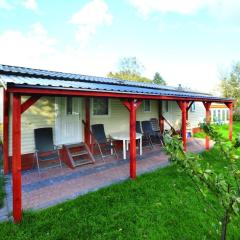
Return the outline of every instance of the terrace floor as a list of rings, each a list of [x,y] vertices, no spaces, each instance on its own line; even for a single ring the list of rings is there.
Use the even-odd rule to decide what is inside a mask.
[[[87,165],[72,170],[65,166],[62,168],[55,168],[46,170],[39,175],[36,170],[26,171],[22,173],[22,189],[23,209],[36,209],[45,208],[67,200],[72,199],[91,191],[95,191],[100,188],[125,180],[129,178],[129,160],[118,160],[113,157],[109,157],[103,163],[99,158],[95,164]],[[155,169],[163,167],[169,164],[167,156],[165,155],[160,146],[155,146],[154,149],[144,148],[142,156],[137,158],[137,175],[155,170]],[[191,138],[188,141],[188,151],[195,152],[199,152],[204,151],[204,140]],[[7,203],[9,212],[12,210],[12,191],[11,174],[7,178],[6,188],[7,196]]]

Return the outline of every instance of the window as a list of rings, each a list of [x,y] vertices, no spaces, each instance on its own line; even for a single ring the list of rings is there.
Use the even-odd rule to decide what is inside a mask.
[[[66,114],[68,115],[72,115],[73,111],[73,98],[71,97],[67,97],[66,100]]]
[[[93,97],[92,102],[93,115],[98,116],[105,116],[109,115],[109,103],[108,98],[94,98]]]
[[[168,101],[164,101],[165,108],[165,112],[168,112],[169,110],[169,108]]]
[[[196,107],[195,102],[193,102],[190,109],[191,112],[195,112],[196,111]]]
[[[151,104],[150,100],[144,100],[144,107],[143,105],[144,109],[144,112],[150,112],[151,110]]]
[[[221,121],[221,110],[219,108],[218,113],[217,121]]]
[[[226,112],[227,116],[227,120],[229,120],[229,110],[227,108]]]
[[[217,120],[217,113],[215,108],[213,111],[213,121],[216,122]]]
[[[224,123],[226,119],[225,118],[225,109],[223,109],[222,112],[222,120]]]

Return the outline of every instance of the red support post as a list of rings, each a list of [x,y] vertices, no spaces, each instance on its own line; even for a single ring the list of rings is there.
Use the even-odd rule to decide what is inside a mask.
[[[233,102],[229,103],[225,103],[225,104],[229,109],[229,140],[232,141],[232,137],[233,125]]]
[[[9,93],[5,90],[4,91],[3,108],[3,167],[4,173],[6,176],[9,172],[9,164],[8,160],[9,156],[9,105],[10,97]]]
[[[159,115],[159,125],[160,131],[163,135],[164,129],[164,123],[163,110],[162,101],[158,101],[159,105],[158,103]]]
[[[131,99],[130,101],[124,101],[123,103],[129,111],[130,113],[130,152],[130,177],[131,179],[135,179],[136,177],[136,111],[138,107],[141,103],[143,101],[139,101]]]
[[[203,102],[204,106],[206,110],[206,123],[209,124],[211,123],[211,112],[210,110],[211,102]],[[210,141],[209,136],[206,136],[205,139],[205,149],[208,150],[210,149]]]
[[[13,199],[13,214],[14,222],[17,223],[21,221],[22,217],[22,206],[21,185],[21,96],[17,94],[13,94],[13,98],[12,119],[12,151],[12,169]]]
[[[90,100],[89,98],[85,98],[85,121],[86,125],[85,123],[84,133],[85,141],[89,148],[91,149],[90,136],[90,131],[89,133],[90,125]]]
[[[187,125],[186,127],[187,123],[187,113],[188,101],[179,101],[177,102],[181,110],[182,116],[182,134],[183,148],[185,152],[187,149],[187,138],[186,133]]]

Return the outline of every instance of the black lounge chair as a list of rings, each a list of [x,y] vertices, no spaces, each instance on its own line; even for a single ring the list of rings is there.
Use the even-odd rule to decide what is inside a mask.
[[[149,146],[153,147],[153,145],[159,144],[163,145],[163,139],[161,134],[159,133],[161,132],[157,132],[153,130],[152,125],[150,121],[142,121],[143,138],[145,138],[148,142]]]
[[[160,134],[160,131],[159,122],[157,118],[151,118],[150,120],[152,127],[153,131],[155,132],[159,132]]]
[[[107,138],[105,133],[104,126],[103,124],[93,124],[95,125],[91,125],[92,133],[95,142],[100,152],[102,160],[104,161],[104,157],[106,157],[112,155],[112,150],[118,160],[118,156],[115,148],[110,138]],[[109,152],[110,150],[110,154],[106,154],[106,152]]]
[[[142,134],[141,124],[140,121],[136,121],[136,133],[138,133]]]
[[[53,133],[52,128],[37,128],[39,129],[34,129],[35,150],[35,154],[37,165],[38,171],[40,174],[40,164],[43,162],[51,161],[56,160],[59,162],[57,165],[55,165],[48,167],[47,168],[60,166],[62,169],[62,164],[60,156],[58,147],[53,143]]]

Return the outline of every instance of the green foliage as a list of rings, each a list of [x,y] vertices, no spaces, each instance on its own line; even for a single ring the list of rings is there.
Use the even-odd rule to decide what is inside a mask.
[[[133,240],[138,239],[174,239],[185,240],[189,239],[200,240],[206,239],[217,240],[216,231],[219,227],[218,221],[213,212],[208,210],[205,203],[200,194],[195,192],[194,186],[190,178],[183,172],[179,173],[175,165],[169,166],[140,176],[134,181],[129,180],[79,197],[61,204],[40,211],[24,212],[23,221],[20,225],[14,225],[12,222],[0,223],[0,239],[9,240],[42,239],[46,240],[51,239],[94,239],[129,239]],[[211,163],[216,172],[224,174],[227,162],[223,161],[219,161],[219,153],[215,148],[203,153],[203,164]],[[235,218],[229,228],[228,235],[230,239],[239,239],[240,218]],[[213,196],[210,200],[215,207],[221,209],[217,199]]]
[[[225,140],[227,141],[229,138],[229,126],[228,124],[225,124],[221,125],[214,125],[215,130],[219,132],[224,139]],[[233,138],[236,138],[238,133],[240,133],[240,122],[238,121],[234,121],[233,124]],[[194,136],[194,137],[199,138],[205,138],[206,134],[202,131],[202,132],[195,133]]]
[[[114,73],[112,72],[109,73],[108,76],[109,77],[125,80],[141,82],[145,82],[152,83],[152,80],[147,78],[143,76],[142,75],[144,67],[136,58],[137,57],[129,57],[127,58],[123,58],[120,60],[119,67],[119,71]]]
[[[208,204],[210,210],[211,210],[220,218],[219,212],[220,211],[213,206],[207,197],[211,194],[215,195],[223,209],[224,213],[220,220],[222,227],[222,239],[225,239],[227,230],[228,223],[235,217],[239,215],[240,201],[240,169],[237,163],[239,159],[238,150],[240,146],[240,138],[238,138],[232,143],[226,142],[218,131],[210,124],[203,123],[201,126],[202,130],[215,141],[215,147],[221,155],[219,161],[227,161],[226,171],[227,169],[227,174],[225,175],[215,172],[213,167],[208,164],[204,165],[202,164],[203,160],[201,155],[191,153],[183,151],[182,143],[177,135],[172,137],[168,136],[165,137],[165,151],[170,157],[171,162],[177,166],[179,170],[184,172],[189,176],[196,188],[202,195]]]
[[[153,83],[161,85],[166,85],[166,81],[164,80],[160,74],[161,73],[156,72],[153,79]]]
[[[237,100],[237,106],[239,106],[240,102],[240,62],[236,62],[238,63],[233,64],[232,68],[230,72],[231,73],[225,74],[225,75],[221,77],[221,90],[224,97],[229,97],[233,98]]]

